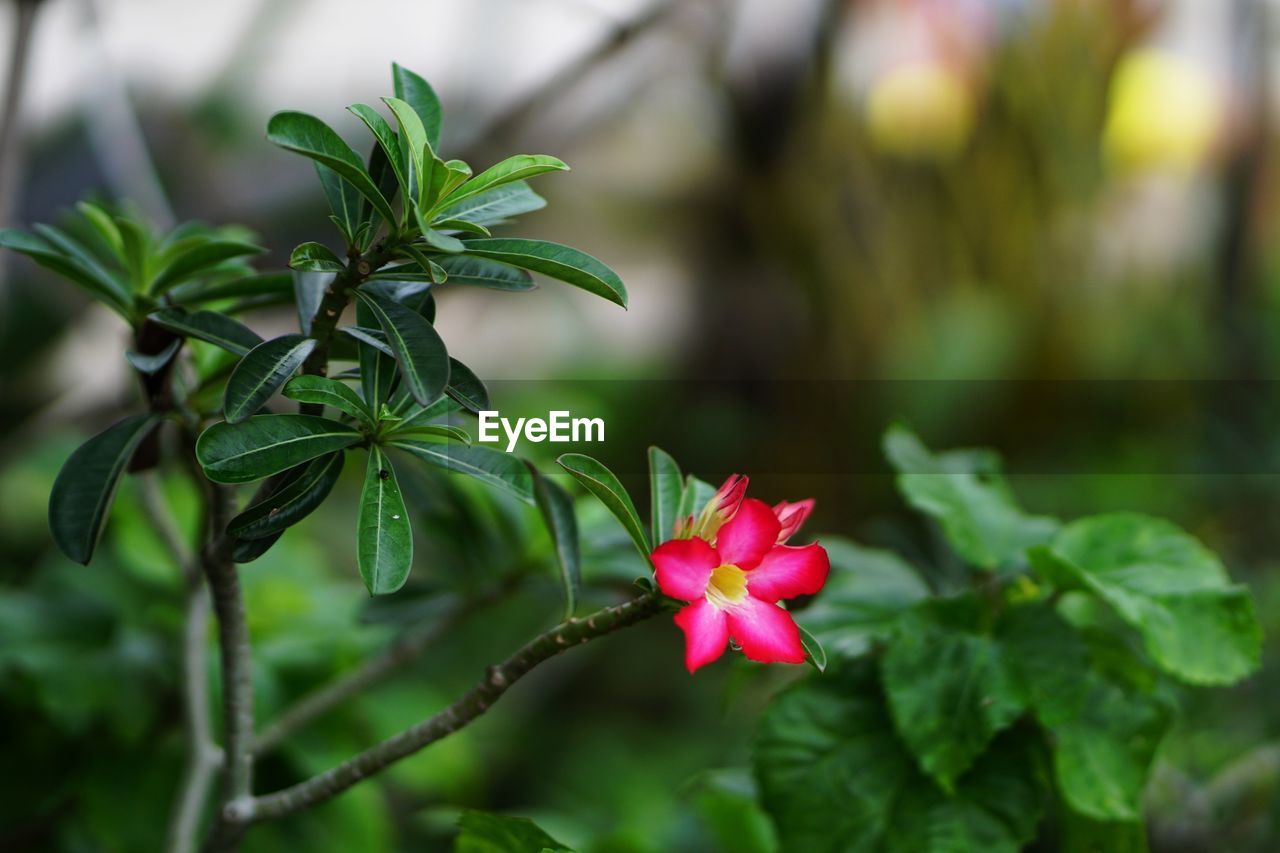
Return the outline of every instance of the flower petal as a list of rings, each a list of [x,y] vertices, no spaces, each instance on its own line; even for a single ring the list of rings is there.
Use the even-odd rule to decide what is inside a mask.
[[[684,632],[686,639],[686,666],[691,674],[698,668],[719,658],[727,645],[729,636],[726,614],[705,598],[701,598],[680,610],[674,617],[675,624]]]
[[[703,596],[712,572],[721,562],[715,550],[705,540],[694,538],[667,541],[654,550],[651,557],[655,567],[657,583],[664,594],[681,600],[692,601]]]
[[[819,592],[825,582],[830,567],[828,554],[824,548],[816,543],[797,547],[781,545],[776,546],[767,553],[756,568],[747,572],[748,591],[752,597],[771,602]]]
[[[751,660],[766,663],[803,663],[805,656],[798,629],[788,612],[776,605],[748,596],[745,601],[727,611],[728,628],[734,640],[740,645],[745,656]]]
[[[722,562],[747,570],[754,568],[776,542],[780,529],[780,523],[769,506],[757,499],[745,499],[734,517],[719,530],[716,540],[716,549]]]
[[[815,499],[808,499],[793,503],[782,501],[774,506],[773,510],[781,525],[781,529],[777,540],[777,544],[783,544],[796,533],[811,513],[815,505]]]

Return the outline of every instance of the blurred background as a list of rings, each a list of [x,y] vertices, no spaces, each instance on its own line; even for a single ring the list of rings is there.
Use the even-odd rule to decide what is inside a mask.
[[[1238,0],[433,0],[429,2],[5,0],[0,25],[7,74],[0,146],[0,225],[49,221],[85,195],[131,199],[161,227],[189,219],[248,225],[272,251],[261,266],[282,268],[293,245],[314,238],[339,249],[312,167],[264,142],[266,118],[281,108],[314,112],[363,149],[367,135],[344,105],[389,94],[393,59],[430,79],[445,103],[444,154],[484,165],[514,151],[560,155],[575,171],[538,181],[551,206],[526,221],[530,235],[577,245],[619,270],[632,295],[628,312],[551,282],[532,294],[443,291],[438,325],[451,351],[487,380],[504,415],[562,408],[608,421],[607,444],[581,448],[606,460],[643,497],[644,447],[656,442],[706,481],[742,470],[764,500],[819,498],[810,531],[899,549],[927,568],[940,548],[895,498],[878,435],[902,417],[933,446],[996,446],[1024,506],[1063,517],[1122,508],[1169,516],[1211,544],[1255,594],[1270,637],[1280,628],[1280,252],[1276,169],[1280,2]],[[181,586],[128,483],[94,566],[69,565],[49,542],[44,501],[69,450],[137,403],[121,322],[48,273],[7,254],[0,264],[0,848],[148,850],[159,844],[183,754],[177,681]],[[312,813],[252,834],[247,849],[438,849],[461,805],[531,815],[560,840],[588,851],[769,850],[768,829],[741,774],[756,713],[786,674],[725,662],[690,679],[681,665],[679,633],[665,619],[578,651],[544,668],[480,723]],[[286,785],[437,709],[499,656],[556,619],[556,589],[546,544],[527,512],[466,484],[424,476],[414,484],[423,532],[411,588],[370,606],[353,566],[354,484],[245,570],[262,721],[420,619],[459,609],[455,625],[415,666],[305,730],[264,762],[259,787]],[[1189,694],[1149,792],[1155,849],[1275,849],[1280,807],[1280,670],[1273,665],[1238,688]],[[593,601],[613,597],[643,571],[611,521],[582,501]],[[250,318],[259,331],[286,331],[297,321],[287,309]],[[175,478],[166,495],[189,524],[196,497]]]

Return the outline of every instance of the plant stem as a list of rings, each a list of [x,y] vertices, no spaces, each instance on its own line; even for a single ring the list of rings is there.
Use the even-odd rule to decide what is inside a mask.
[[[3,97],[3,113],[0,117],[0,227],[9,226],[17,194],[16,187],[19,171],[19,128],[22,98],[38,4],[37,0],[19,0],[14,4],[15,14],[5,90]]]
[[[251,800],[243,817],[246,823],[283,817],[304,810],[330,798],[403,758],[416,752],[472,722],[484,713],[514,683],[541,663],[567,649],[639,622],[659,613],[663,606],[661,596],[647,594],[620,605],[603,609],[583,619],[570,620],[536,637],[503,662],[488,669],[485,678],[447,708],[330,770],[284,790]]]

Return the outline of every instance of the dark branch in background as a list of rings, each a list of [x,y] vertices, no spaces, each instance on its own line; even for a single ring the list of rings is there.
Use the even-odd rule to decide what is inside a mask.
[[[18,0],[13,4],[16,14],[7,70],[2,114],[0,118],[0,227],[9,226],[16,200],[20,158],[19,131],[22,94],[25,83],[32,38],[39,0]]]
[[[489,668],[485,678],[455,702],[435,715],[369,749],[328,771],[282,791],[253,799],[243,817],[248,822],[280,818],[309,808],[338,794],[395,762],[422,749],[470,723],[485,712],[514,683],[541,663],[567,649],[644,620],[660,612],[664,604],[660,596],[649,594],[617,606],[603,609],[585,618],[570,620],[538,636],[500,664]]]

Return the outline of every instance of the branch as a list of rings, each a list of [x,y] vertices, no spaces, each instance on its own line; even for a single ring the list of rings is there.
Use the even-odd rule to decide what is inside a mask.
[[[19,126],[22,100],[38,3],[37,0],[20,0],[16,4],[6,86],[3,97],[3,114],[0,118],[0,226],[9,226],[17,194],[15,185],[21,172],[20,163]]]
[[[538,636],[502,663],[488,668],[486,677],[455,702],[435,715],[359,754],[330,770],[284,790],[249,801],[241,817],[247,823],[283,817],[307,809],[340,793],[369,776],[443,738],[477,719],[514,683],[541,663],[567,649],[636,623],[657,614],[663,607],[662,599],[655,594],[648,594],[614,607],[605,608],[583,619],[570,620]]]

